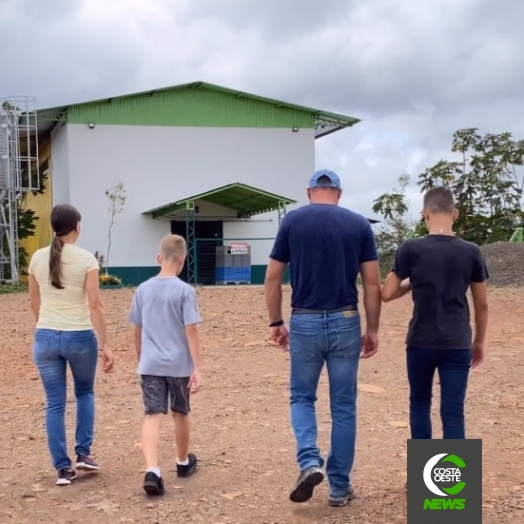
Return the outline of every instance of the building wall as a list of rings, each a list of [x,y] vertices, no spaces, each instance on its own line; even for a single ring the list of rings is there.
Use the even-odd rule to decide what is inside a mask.
[[[303,129],[293,133],[291,129],[241,128],[127,126],[97,125],[93,130],[83,124],[69,124],[53,134],[53,187],[55,204],[68,201],[79,209],[83,217],[81,245],[92,252],[107,253],[107,237],[110,218],[105,191],[121,181],[126,189],[127,199],[123,212],[117,216],[113,231],[109,266],[114,269],[142,267],[155,272],[155,257],[160,238],[171,230],[168,222],[141,214],[148,210],[202,193],[227,184],[240,182],[305,203],[308,178],[314,168],[314,129]],[[252,222],[224,223],[225,238],[274,238],[278,225],[276,213],[254,217]],[[253,247],[252,264],[264,266],[267,262],[271,241],[259,242]],[[69,184],[65,183],[69,173]]]
[[[70,204],[69,183],[69,159],[68,136],[68,126],[58,123],[51,132],[51,167],[53,174],[52,191],[53,205],[66,204]]]

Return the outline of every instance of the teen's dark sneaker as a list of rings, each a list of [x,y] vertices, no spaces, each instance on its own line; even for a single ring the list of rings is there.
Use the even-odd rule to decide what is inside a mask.
[[[96,471],[100,469],[99,465],[90,457],[82,454],[78,454],[76,462],[76,466],[75,466],[77,470],[86,471]]]
[[[354,486],[350,486],[347,493],[342,496],[330,496],[328,502],[329,506],[336,507],[343,507],[347,505],[349,501],[355,498],[355,491],[353,487]]]
[[[311,466],[302,471],[299,476],[297,481],[290,494],[290,499],[292,502],[301,503],[305,502],[311,499],[315,487],[319,485],[324,480],[324,475],[321,468],[317,466]]]
[[[72,481],[77,478],[77,474],[71,467],[66,469],[62,469],[58,470],[57,474],[57,478],[56,485],[61,486],[70,485]]]
[[[196,471],[198,464],[198,460],[195,454],[189,453],[188,456],[188,465],[181,465],[177,463],[177,477],[188,477],[192,475]]]
[[[154,472],[147,472],[145,476],[143,486],[144,490],[148,495],[153,496],[161,496],[165,494],[165,489],[163,479],[155,474]]]

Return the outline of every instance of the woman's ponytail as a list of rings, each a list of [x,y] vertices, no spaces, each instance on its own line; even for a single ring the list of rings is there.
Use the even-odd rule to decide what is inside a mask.
[[[49,269],[50,280],[52,286],[58,289],[64,289],[64,288],[61,282],[62,270],[62,263],[61,256],[63,245],[63,241],[59,237],[55,235],[52,243],[50,248]]]
[[[62,238],[75,231],[79,232],[78,225],[81,219],[80,213],[73,207],[69,205],[56,205],[51,212],[50,220],[52,229],[55,234],[50,248],[49,267],[49,273],[51,285],[57,289],[65,289],[61,282],[62,272],[62,261],[61,257],[64,244]]]

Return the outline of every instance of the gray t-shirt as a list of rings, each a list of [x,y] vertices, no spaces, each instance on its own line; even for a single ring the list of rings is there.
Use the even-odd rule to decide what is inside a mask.
[[[140,285],[137,289],[133,299],[128,321],[133,324],[142,327],[142,351],[138,371],[142,375],[149,375],[171,377],[189,377],[194,369],[185,332],[185,326],[201,323],[195,290],[177,277],[153,277]]]

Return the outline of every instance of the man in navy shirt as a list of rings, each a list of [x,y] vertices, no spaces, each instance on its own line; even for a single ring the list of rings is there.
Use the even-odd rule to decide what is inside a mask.
[[[431,410],[434,373],[438,369],[441,392],[441,414],[444,439],[465,439],[464,405],[470,368],[478,366],[484,359],[488,315],[487,286],[488,272],[479,246],[454,236],[453,225],[458,215],[452,192],[448,188],[434,187],[425,194],[423,214],[429,233],[423,237],[407,240],[399,247],[393,269],[389,275],[382,291],[382,298],[386,302],[399,298],[411,290],[414,307],[406,338],[408,379],[410,386],[410,423],[412,439],[432,439]],[[470,321],[470,312],[467,296],[468,289],[471,290],[475,314],[475,335],[473,336]]]
[[[325,362],[328,372],[332,423],[331,448],[326,465],[330,491],[329,505],[344,506],[355,495],[350,476],[355,454],[357,378],[360,357],[368,358],[378,351],[378,330],[381,305],[379,267],[374,238],[369,222],[363,217],[337,205],[342,192],[339,178],[333,171],[321,170],[312,175],[307,192],[310,204],[288,213],[282,222],[272,250],[266,276],[265,289],[270,322],[270,338],[287,351],[289,347],[291,368],[290,387],[291,421],[297,443],[297,458],[300,474],[289,498],[294,502],[305,502],[311,498],[315,487],[322,482],[324,461],[317,445],[317,423],[315,411],[316,394],[320,375]],[[292,292],[292,313],[289,333],[285,326],[282,313],[282,277],[289,263]],[[362,337],[358,301],[357,279],[359,272],[362,277],[366,318],[366,330]]]

